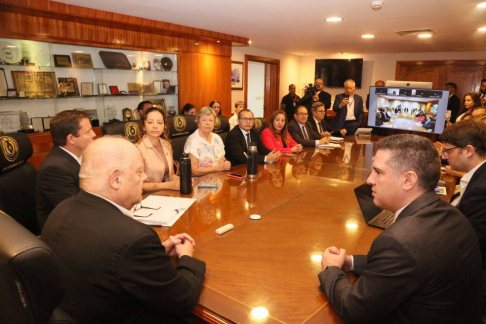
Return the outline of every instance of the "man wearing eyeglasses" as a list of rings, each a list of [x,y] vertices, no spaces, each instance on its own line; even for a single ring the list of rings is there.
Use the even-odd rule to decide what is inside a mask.
[[[329,135],[324,136],[313,130],[311,125],[308,121],[308,114],[306,106],[298,106],[294,114],[294,118],[288,125],[288,130],[292,138],[298,143],[305,147],[317,147],[321,144],[326,144],[330,142]]]
[[[162,242],[156,232],[150,227],[136,220],[130,210],[142,200],[142,184],[146,178],[143,158],[139,150],[125,138],[104,137],[91,143],[85,151],[80,170],[80,193],[62,202],[53,210],[44,227],[42,238],[52,249],[59,260],[66,287],[66,295],[59,307],[67,313],[78,323],[181,323],[175,316],[190,312],[197,302],[205,273],[205,263],[192,257],[195,242],[188,234],[175,234]],[[171,256],[178,258],[177,268],[173,266]]]
[[[458,171],[467,173],[460,180],[461,189],[459,195],[453,197],[452,205],[456,206],[466,217],[470,222],[474,229],[479,241],[483,263],[483,301],[486,308],[486,162],[486,124],[481,121],[473,119],[469,119],[454,124],[446,128],[440,136],[442,143],[442,148],[441,152],[442,158],[448,161],[452,170]]]
[[[312,118],[309,118],[308,120],[313,130],[318,133],[322,136],[332,136],[330,135],[337,136],[342,135],[343,137],[346,133],[346,129],[342,129],[339,131],[335,131],[325,120],[326,110],[324,104],[320,102],[317,102],[312,105]]]
[[[280,158],[280,152],[275,150],[272,151],[265,147],[258,134],[253,128],[254,122],[254,117],[253,112],[248,109],[239,111],[238,116],[238,125],[233,128],[228,134],[225,141],[226,159],[231,162],[232,166],[243,164],[246,164],[248,159],[248,151],[251,143],[256,143],[258,152],[258,163],[277,163]]]

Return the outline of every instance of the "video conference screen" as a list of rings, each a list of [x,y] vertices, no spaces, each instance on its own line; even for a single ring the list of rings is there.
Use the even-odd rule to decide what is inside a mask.
[[[368,119],[368,126],[374,127],[440,134],[442,133],[445,125],[445,118],[447,110],[449,91],[443,90],[403,88],[391,87],[370,87],[370,93]]]

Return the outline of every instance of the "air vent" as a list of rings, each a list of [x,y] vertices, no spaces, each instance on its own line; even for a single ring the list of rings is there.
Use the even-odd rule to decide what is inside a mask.
[[[434,34],[434,32],[430,29],[422,29],[418,30],[413,30],[401,31],[395,32],[401,36],[416,36],[422,34]]]

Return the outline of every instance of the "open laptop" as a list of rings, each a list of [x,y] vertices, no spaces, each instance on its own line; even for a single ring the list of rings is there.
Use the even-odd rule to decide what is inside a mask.
[[[390,211],[382,209],[376,206],[373,202],[373,198],[371,189],[371,185],[364,184],[354,189],[355,194],[366,223],[369,225],[384,229],[390,226],[394,221],[394,213]]]

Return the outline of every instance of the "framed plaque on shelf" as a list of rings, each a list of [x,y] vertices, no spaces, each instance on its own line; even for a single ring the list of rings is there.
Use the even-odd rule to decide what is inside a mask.
[[[71,54],[73,58],[74,67],[81,68],[93,68],[93,64],[92,59],[90,54],[82,53],[73,53]]]
[[[80,96],[77,80],[76,78],[58,78],[60,92],[65,93],[66,96]]]
[[[57,97],[58,93],[57,83],[55,79],[55,72],[24,71],[11,71],[13,81],[16,92],[24,91],[25,97],[34,98],[40,98]]]
[[[55,54],[53,56],[54,58],[54,62],[56,67],[72,67],[71,58],[69,55],[59,55]]]
[[[119,90],[117,86],[110,86],[109,89],[110,87],[110,91],[112,95],[120,95],[120,94]]]
[[[82,82],[81,85],[81,92],[82,96],[91,96],[94,94],[93,91],[93,83],[91,82]]]
[[[107,95],[108,93],[108,89],[107,84],[103,83],[99,83],[98,86],[99,95]]]

